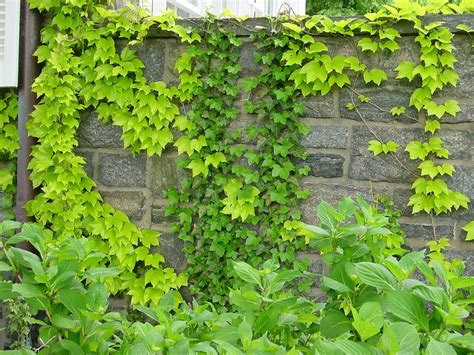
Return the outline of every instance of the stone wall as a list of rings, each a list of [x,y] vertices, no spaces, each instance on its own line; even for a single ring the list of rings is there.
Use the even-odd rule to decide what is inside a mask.
[[[370,200],[377,194],[384,194],[394,199],[396,206],[402,210],[402,221],[410,246],[421,247],[434,236],[430,217],[423,214],[412,215],[406,204],[411,193],[410,186],[414,178],[410,170],[416,171],[416,165],[401,148],[396,155],[402,166],[391,156],[374,157],[366,148],[373,136],[354,111],[345,108],[349,100],[348,90],[335,90],[327,96],[304,99],[306,110],[302,120],[311,127],[311,132],[302,142],[310,154],[307,161],[312,171],[301,183],[311,191],[311,196],[302,207],[305,221],[314,223],[316,206],[321,199],[334,203],[344,196],[360,195]],[[160,157],[133,156],[122,147],[120,128],[102,125],[92,112],[85,112],[78,134],[80,144],[78,152],[87,159],[86,171],[95,180],[104,199],[115,207],[124,211],[139,226],[162,231],[161,250],[171,266],[181,271],[185,266],[185,260],[180,251],[181,244],[170,231],[170,219],[164,216],[165,199],[163,195],[166,188],[177,185],[184,174],[176,169],[176,152],[171,147]],[[444,119],[441,136],[450,152],[450,160],[457,170],[449,183],[452,188],[463,192],[474,201],[474,172],[473,149],[474,121],[474,51],[471,38],[457,33],[454,40],[458,62],[455,67],[461,78],[457,87],[444,89],[442,98],[457,98],[463,111],[456,117]],[[399,80],[395,81],[397,63],[403,60],[417,60],[419,53],[412,31],[402,27],[401,50],[393,55],[378,54],[374,56],[358,55],[370,67],[380,67],[388,73],[390,79],[379,88],[355,84],[356,90],[371,98],[372,103],[388,110],[394,106],[407,106],[412,89]],[[157,32],[136,50],[146,66],[146,76],[151,81],[162,80],[172,84],[176,79],[173,69],[174,63],[182,48],[176,40],[162,36]],[[423,124],[403,117],[395,118],[372,105],[363,105],[360,110],[373,131],[384,140],[395,140],[402,148],[412,139],[423,136]],[[435,219],[436,237],[450,237],[453,247],[451,254],[464,258],[470,272],[474,272],[474,244],[464,242],[465,234],[460,228],[468,221],[474,220],[473,207],[448,216],[442,215]],[[257,75],[260,69],[253,60],[254,48],[245,30],[238,28],[244,38],[241,55],[242,76]],[[348,54],[351,49],[346,40],[323,38],[333,54]],[[445,19],[453,30],[458,22],[473,22],[473,16],[461,17],[452,16]],[[243,127],[255,118],[242,114],[235,126]],[[416,111],[410,110],[409,114],[418,117]]]

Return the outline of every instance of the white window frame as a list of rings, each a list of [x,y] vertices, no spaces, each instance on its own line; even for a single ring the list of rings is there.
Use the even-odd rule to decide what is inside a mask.
[[[0,18],[0,87],[18,87],[19,63],[19,48],[20,26],[20,0],[0,0],[0,10],[4,10],[4,19]]]
[[[265,16],[277,16],[282,3],[291,3],[291,6],[295,13],[299,15],[305,15],[306,0],[233,0],[229,9],[229,10],[237,16],[248,16],[252,17]],[[152,4],[147,6],[151,8],[153,14],[158,15],[167,9],[168,4],[172,5],[180,9],[194,17],[200,17],[205,16],[206,12],[211,12],[217,15],[221,14],[225,7],[223,4],[223,0],[198,0],[197,6],[192,4],[188,1],[184,0],[143,0],[142,3],[150,3]]]

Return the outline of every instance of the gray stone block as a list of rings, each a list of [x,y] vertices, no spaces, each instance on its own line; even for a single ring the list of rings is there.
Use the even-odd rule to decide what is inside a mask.
[[[305,107],[304,116],[311,118],[329,118],[331,119],[337,116],[334,109],[333,96],[331,92],[325,96],[312,96],[300,99],[300,101]]]
[[[302,203],[303,220],[307,223],[316,224],[318,220],[316,216],[316,209],[320,202],[323,200],[334,206],[336,206],[342,198],[348,196],[354,199],[359,195],[367,201],[373,201],[376,194],[383,194],[387,195],[387,191],[379,189],[373,190],[370,186],[364,187],[359,187],[333,183],[320,183],[309,182],[302,184],[302,187],[310,191],[310,197]]]
[[[444,141],[444,146],[449,152],[449,159],[472,160],[472,154],[474,135],[474,131],[464,130],[456,130],[440,129],[438,136]]]
[[[407,238],[411,238],[428,240],[433,239],[433,228],[432,224],[428,223],[399,223],[404,231]],[[436,223],[435,230],[437,240],[443,237],[451,239],[454,237],[454,227],[449,225],[439,224]]]
[[[255,76],[259,74],[262,69],[260,65],[256,62],[254,56],[256,49],[256,45],[248,40],[244,40],[243,44],[240,46],[238,51],[240,55],[240,58],[238,63],[241,67],[240,76],[244,77],[249,76]]]
[[[336,154],[330,154],[318,153],[316,154],[309,154],[307,158],[304,162],[304,165],[308,165],[311,169],[309,175],[319,177],[332,178],[336,177],[340,177],[343,175],[343,171],[344,157]]]
[[[99,191],[102,196],[106,202],[116,209],[123,211],[131,219],[137,221],[142,219],[145,213],[146,209],[145,203],[146,199],[144,193],[140,191]]]
[[[358,100],[358,95],[353,93],[353,99],[360,113],[364,119],[368,121],[387,122],[392,122],[413,123],[417,121],[404,116],[393,116],[389,111],[394,107],[406,106],[406,115],[415,118],[418,116],[416,109],[408,107],[410,99],[411,92],[415,89],[401,86],[397,87],[368,87],[364,85],[362,88],[357,88],[357,93],[366,96],[370,101],[370,103],[362,103]],[[348,110],[347,104],[352,103],[349,89],[343,89],[341,92],[340,104],[341,116],[343,118],[361,121],[358,113],[354,110]],[[370,104],[371,103],[379,107],[376,107]]]
[[[142,44],[132,47],[136,50],[136,54],[145,66],[143,70],[146,78],[149,83],[159,81],[163,79],[164,68],[166,61],[166,46],[169,41],[160,39],[147,39]],[[174,67],[174,61],[169,63]]]
[[[97,113],[90,111],[82,113],[82,118],[77,133],[77,137],[80,148],[123,148],[123,143],[121,139],[122,131],[121,127],[110,125],[104,125],[97,117]]]
[[[183,248],[183,241],[179,239],[177,235],[172,233],[162,233],[159,237],[160,243],[158,247],[152,247],[152,251],[160,253],[165,259],[166,265],[174,269],[178,273],[182,273],[186,269],[187,265],[187,261],[185,256],[182,250]]]
[[[472,57],[470,60],[471,63],[462,63],[458,62],[455,66],[455,70],[459,76],[459,79],[455,87],[451,86],[447,86],[440,91],[435,93],[434,97],[443,97],[466,98],[470,98],[474,93],[474,67],[472,63]]]
[[[93,157],[94,153],[92,152],[78,150],[77,152],[76,150],[77,155],[78,155],[84,158],[85,160],[84,170],[85,170],[87,175],[91,178],[93,178],[93,172],[94,168],[93,163]]]
[[[177,156],[176,152],[167,149],[161,156],[155,156],[152,158],[151,181],[151,189],[155,197],[164,197],[165,192],[170,188],[175,187],[179,187],[181,181],[185,179],[185,171],[178,169],[176,164]]]
[[[411,183],[418,174],[417,167],[418,163],[410,160],[408,153],[404,152],[405,146],[412,140],[423,138],[423,130],[419,129],[414,129],[391,127],[371,127],[372,131],[381,139],[385,142],[392,140],[396,142],[399,146],[398,152],[393,155],[384,155],[374,156],[372,152],[368,151],[369,141],[375,139],[372,133],[364,126],[354,127],[352,141],[351,160],[349,170],[349,177],[358,180],[384,181],[393,182],[404,182]],[[398,162],[395,157],[400,161]]]
[[[348,144],[349,128],[346,126],[339,126],[335,125],[325,126],[320,125],[316,126],[311,126],[311,130],[309,134],[303,138],[301,142],[303,146],[307,147],[318,148],[328,148],[343,149],[348,148]]]
[[[165,215],[165,211],[166,207],[164,206],[158,205],[154,205],[151,212],[152,213],[151,218],[153,224],[170,224],[174,223],[178,221],[176,217],[167,216]]]
[[[459,209],[448,216],[457,220],[465,221],[474,220],[474,209],[473,205],[474,201],[474,166],[467,166],[455,165],[455,172],[453,173],[453,177],[448,177],[446,180],[449,187],[455,191],[461,192],[467,196],[471,201],[469,208],[465,209]]]
[[[98,182],[106,186],[121,187],[146,187],[146,157],[142,155],[134,157],[130,155],[110,154],[99,154],[98,172],[98,176],[97,178]]]

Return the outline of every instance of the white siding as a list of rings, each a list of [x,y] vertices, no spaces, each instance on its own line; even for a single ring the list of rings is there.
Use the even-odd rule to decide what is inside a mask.
[[[18,83],[19,44],[20,26],[20,0],[0,0],[0,87],[16,87]]]

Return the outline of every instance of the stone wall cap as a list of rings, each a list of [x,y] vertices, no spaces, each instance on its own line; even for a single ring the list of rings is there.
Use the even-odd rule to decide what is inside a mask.
[[[271,29],[270,25],[269,18],[250,18],[240,23],[230,19],[224,19],[218,20],[220,26],[243,37],[247,37],[262,28]],[[471,28],[474,28],[474,14],[451,14],[447,15],[429,15],[422,17],[422,23],[426,25],[430,23],[439,21],[443,22],[445,27],[448,27],[452,33],[466,33],[456,28],[460,24],[464,24]],[[419,34],[409,21],[402,20],[393,26],[401,35],[407,36]],[[176,37],[174,34],[160,29],[156,26],[152,26],[149,31],[148,38],[163,38]],[[199,26],[202,20],[199,18],[181,19],[177,23],[183,26],[193,28]],[[341,20],[351,18],[362,19],[364,16],[338,16],[336,17],[330,17],[334,20]]]

